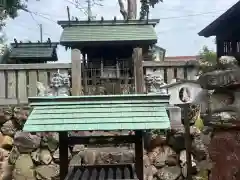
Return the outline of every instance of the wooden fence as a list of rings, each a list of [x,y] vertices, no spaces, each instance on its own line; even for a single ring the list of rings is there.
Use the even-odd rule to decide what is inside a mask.
[[[171,83],[172,79],[184,79],[193,80],[195,77],[198,71],[198,62],[196,61],[190,61],[186,62],[182,61],[178,62],[179,61],[165,61],[161,62],[151,61],[145,61],[143,64],[143,66],[145,70],[145,74],[150,74],[156,71],[160,73],[164,79],[164,82],[168,84]]]
[[[41,82],[45,85],[49,85],[50,79],[54,73],[59,72],[57,71],[64,72],[68,72],[71,68],[71,64],[2,64],[0,67],[0,105],[4,105],[19,104],[17,103],[23,104],[27,103],[28,97],[32,97],[37,96],[38,92],[37,91],[37,81]]]
[[[96,80],[92,79],[90,84],[88,84],[84,70],[82,66],[81,68],[80,52],[76,50],[72,50],[72,58],[71,63],[37,64],[0,64],[0,105],[9,105],[24,104],[28,103],[28,97],[32,97],[37,96],[38,92],[37,87],[37,81],[41,82],[45,85],[49,86],[50,80],[53,74],[57,72],[69,72],[71,75],[72,95],[93,94],[100,93],[99,90],[103,85],[101,84],[96,84]],[[117,80],[118,84],[110,82],[108,84],[104,84],[109,87],[104,89],[111,89],[108,93],[112,94],[117,93],[124,93],[127,91],[135,92],[134,84],[136,84],[136,79],[134,83],[134,77],[130,77],[127,79],[121,79]],[[156,62],[143,62],[144,68],[154,68],[153,65],[157,68],[163,69],[163,72],[173,72],[174,68],[178,68],[182,72],[186,66],[182,64],[181,65],[161,63],[153,64]],[[171,75],[167,75],[168,78],[173,76]],[[140,73],[140,70],[135,71]],[[136,74],[135,78],[139,76]],[[141,82],[139,80],[138,84]]]

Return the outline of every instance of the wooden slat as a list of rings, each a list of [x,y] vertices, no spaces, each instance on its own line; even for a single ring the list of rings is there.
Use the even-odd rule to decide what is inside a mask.
[[[97,86],[96,88],[97,84],[97,82],[96,75],[97,77],[96,69],[93,69],[92,72],[92,84],[95,88],[94,87],[94,92],[93,92],[95,96],[97,93]]]
[[[6,106],[10,105],[14,105],[18,104],[18,100],[15,98],[16,99],[11,99],[3,98],[5,99],[0,99],[0,103],[1,107],[2,105]]]
[[[187,68],[187,79],[189,80],[193,80],[197,73],[197,69],[195,68]]]
[[[164,77],[164,68],[159,68],[158,70],[160,73],[163,79]]]
[[[71,64],[69,63],[54,63],[50,64],[0,64],[0,70],[38,70],[42,69],[40,70],[57,69],[71,69]]]
[[[6,96],[6,80],[4,71],[0,71],[0,80],[1,84],[0,89],[0,98],[5,98]]]
[[[17,97],[16,90],[17,89],[16,84],[17,86],[16,77],[16,72],[14,71],[9,71],[7,72],[8,82],[8,89],[7,87],[8,94],[8,98],[13,99],[15,99]]]
[[[71,51],[72,67],[71,65],[72,75],[72,95],[77,96],[82,94],[82,84],[81,69],[80,51],[76,49],[74,49]]]
[[[133,57],[134,68],[134,72],[135,88],[135,92],[138,93],[144,93],[144,77],[143,73],[142,54],[142,49],[140,48],[136,48],[133,50],[133,54],[132,58]]]
[[[33,70],[31,71],[29,71],[29,80],[28,91],[28,95],[29,97],[33,97],[37,96],[37,72]]]
[[[177,68],[177,78],[182,79],[184,79],[184,68]]]
[[[179,67],[194,66],[192,65],[187,64],[187,62],[183,61],[143,61],[143,67]]]
[[[167,83],[170,83],[174,77],[174,68],[172,68],[168,67],[167,70]]]
[[[68,173],[64,180],[72,180],[72,176],[74,175],[74,167],[72,166],[68,169]]]
[[[38,71],[38,79],[40,80],[37,80],[45,85],[43,86],[48,86],[48,75],[46,70],[42,70]]]
[[[18,97],[20,103],[24,103],[24,104],[28,102],[27,91],[27,76],[26,71],[22,71],[22,70],[18,72]]]

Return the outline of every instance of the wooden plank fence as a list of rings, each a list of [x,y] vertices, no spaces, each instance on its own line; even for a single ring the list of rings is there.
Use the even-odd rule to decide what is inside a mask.
[[[0,105],[1,105],[24,104],[28,102],[28,97],[33,97],[38,95],[37,86],[37,81],[41,82],[45,85],[49,85],[50,79],[54,73],[59,72],[57,71],[64,72],[68,72],[71,68],[71,64],[2,64],[0,67]]]
[[[71,63],[64,63],[42,64],[0,64],[0,106],[5,105],[28,104],[28,97],[32,97],[37,96],[38,92],[37,87],[37,81],[41,82],[45,85],[49,86],[50,80],[53,74],[57,72],[67,72],[71,73],[72,91],[72,95],[79,95],[83,94],[83,86],[85,82],[84,78],[84,67],[81,67],[80,50],[72,50],[72,59]],[[146,70],[150,70],[153,68],[157,68],[164,74],[165,78],[169,82],[176,76],[183,78],[188,79],[192,77],[195,71],[191,66],[187,66],[183,64],[177,64],[175,63],[171,64],[163,62],[157,63],[152,61],[148,62],[144,61],[142,65]],[[131,91],[135,92],[134,87],[134,83],[129,85],[130,79],[125,79],[123,80],[119,80],[120,84],[112,84],[110,83],[106,86],[110,86],[112,93],[123,93],[124,90]],[[96,94],[96,91],[91,93],[92,89],[97,89],[101,88],[97,86],[93,82],[91,85],[87,85],[87,92],[84,94]],[[94,82],[94,76],[91,81]],[[186,67],[189,68],[186,72]]]
[[[181,61],[180,62],[176,61],[169,61],[159,62],[149,61],[145,61],[143,64],[143,66],[145,70],[145,74],[150,74],[156,71],[160,73],[164,79],[165,83],[169,84],[170,82],[171,84],[172,79],[184,79],[193,80],[198,71],[198,62],[192,62],[192,63]]]

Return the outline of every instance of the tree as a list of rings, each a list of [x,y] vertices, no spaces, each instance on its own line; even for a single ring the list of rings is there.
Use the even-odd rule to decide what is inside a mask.
[[[215,51],[209,49],[207,46],[203,46],[203,47],[200,51],[199,53],[200,61],[199,60],[200,66],[200,72],[205,72],[210,68],[208,67],[215,66],[217,63],[217,56],[216,52],[213,52]]]
[[[8,17],[13,18],[17,17],[17,12],[19,9],[23,9],[26,8],[26,2],[27,4],[28,0],[6,0],[4,6],[1,10],[1,12],[4,12],[5,16]]]
[[[201,62],[204,64],[207,64],[211,66],[214,65],[216,65],[217,61],[217,57],[216,52],[213,52],[215,51],[209,49],[207,46],[203,46],[202,50],[200,50],[199,54]]]
[[[137,2],[136,0],[118,0],[119,5],[120,9],[120,13],[121,13],[124,19],[136,19],[137,15]],[[146,17],[149,12],[150,7],[154,8],[155,5],[160,2],[163,2],[163,0],[140,0],[141,5],[140,18],[141,19],[147,18]],[[125,3],[125,1],[127,1],[127,10],[124,5]]]

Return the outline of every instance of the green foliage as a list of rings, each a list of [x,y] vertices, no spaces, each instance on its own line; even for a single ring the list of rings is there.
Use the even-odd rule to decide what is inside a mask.
[[[26,4],[20,0],[7,0],[5,6],[5,10],[7,14],[7,16],[11,17],[9,18],[13,18],[17,17],[17,12],[18,10],[26,7]],[[24,1],[27,2],[27,0]]]
[[[141,5],[140,18],[141,19],[147,18],[146,17],[149,11],[150,7],[154,8],[155,5],[160,2],[163,2],[163,0],[140,0]]]
[[[200,61],[200,72],[206,72],[208,68],[217,64],[217,56],[216,52],[213,52],[215,51],[209,49],[207,46],[203,46],[202,51],[201,49],[199,53]]]
[[[199,52],[199,56],[200,56],[202,62],[205,62],[209,64],[210,65],[215,65],[217,62],[217,57],[216,52],[213,52],[215,51],[209,49],[207,46],[203,46],[202,50]]]

